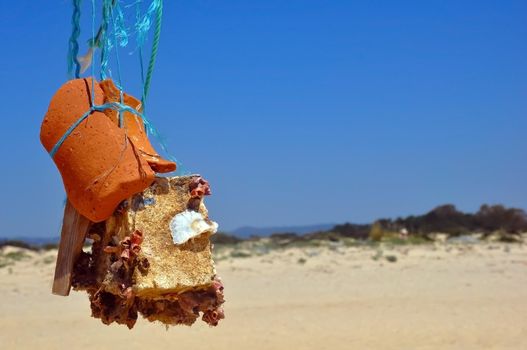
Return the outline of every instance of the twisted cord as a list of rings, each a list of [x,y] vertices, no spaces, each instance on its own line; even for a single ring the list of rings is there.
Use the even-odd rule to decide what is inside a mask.
[[[135,109],[129,106],[116,102],[112,102],[101,105],[92,105],[88,111],[87,111],[69,127],[66,131],[49,152],[50,156],[53,158],[58,150],[64,142],[79,125],[94,112],[103,112],[104,110],[111,109],[120,112],[124,112],[124,111],[132,113],[142,118],[143,118],[143,115]]]
[[[151,55],[147,71],[145,82],[143,87],[142,104],[144,109],[149,90],[155,64],[157,55],[160,38],[161,32],[162,19],[163,7],[163,0],[153,0],[157,7],[155,22],[154,35]]]
[[[123,92],[122,85],[121,70],[119,54],[118,45],[118,41],[117,32],[116,28],[118,27],[116,20],[113,13],[113,7],[110,11],[110,15],[114,28],[114,43],[115,47],[116,59],[118,78],[118,82],[117,86],[119,90],[120,99],[120,103],[123,104],[124,102]],[[124,123],[122,110],[119,108],[118,113],[119,127],[123,127]],[[119,19],[119,13],[117,17]]]
[[[77,58],[79,50],[78,38],[79,38],[81,30],[80,27],[80,14],[81,0],[73,0],[73,12],[71,20],[72,24],[72,32],[70,36],[69,43],[68,58],[67,56],[68,66],[68,73],[70,76],[74,73],[74,78],[79,78],[80,74],[80,64]]]
[[[52,158],[67,138],[82,122],[96,111],[102,112],[107,109],[113,109],[119,113],[119,126],[123,128],[123,112],[130,112],[142,118],[147,133],[155,137],[168,158],[178,164],[178,174],[183,171],[180,163],[168,151],[165,141],[149,121],[146,116],[145,110],[146,100],[150,89],[151,81],[157,56],[161,32],[163,5],[163,0],[153,0],[146,14],[140,19],[139,12],[139,5],[143,0],[138,0],[133,4],[137,6],[137,20],[136,24],[137,32],[142,84],[142,113],[128,106],[124,105],[119,54],[117,46],[126,46],[128,42],[128,35],[124,23],[124,17],[117,0],[103,0],[103,16],[99,33],[95,37],[95,0],[91,0],[92,10],[92,46],[101,48],[101,61],[100,72],[101,80],[105,80],[109,58],[109,52],[113,44],[116,50],[116,59],[118,74],[118,87],[120,94],[120,102],[114,102],[101,105],[95,105],[95,98],[94,79],[92,79],[92,87],[90,95],[91,104],[90,109],[71,125],[53,147],[49,153]],[[75,79],[80,77],[80,64],[78,60],[78,54],[79,50],[78,39],[80,35],[80,9],[82,0],[73,0],[72,31],[69,41],[68,70],[70,77],[75,67]],[[154,32],[150,58],[145,78],[144,69],[142,47],[152,23],[151,19],[155,14]],[[111,19],[113,30],[113,38],[110,38],[108,25]],[[95,68],[93,63],[91,69],[92,76],[95,76]],[[117,13],[114,17],[114,8]]]
[[[108,28],[109,14],[111,6],[111,0],[103,0],[103,12],[101,28],[102,29],[101,44],[101,57],[100,76],[101,80],[105,80],[107,76],[106,73],[107,68],[109,59],[109,47],[108,32]]]

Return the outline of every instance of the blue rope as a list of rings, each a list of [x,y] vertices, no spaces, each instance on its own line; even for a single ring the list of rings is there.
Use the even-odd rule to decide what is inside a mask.
[[[87,111],[69,127],[66,131],[49,152],[50,155],[53,159],[57,152],[64,142],[79,125],[95,111],[99,112],[103,112],[104,110],[111,109],[120,112],[126,111],[134,114],[142,118],[146,123],[150,124],[148,120],[145,120],[143,115],[132,107],[116,102],[112,102],[110,103],[106,103],[102,105],[92,105],[88,111]]]
[[[128,35],[122,10],[119,5],[119,0],[102,0],[103,8],[103,16],[101,26],[95,37],[95,0],[91,0],[92,8],[92,38],[88,45],[92,47],[101,47],[101,58],[100,74],[101,80],[106,80],[108,71],[111,77],[111,72],[108,68],[109,52],[115,45],[118,80],[117,85],[120,95],[120,102],[107,103],[99,106],[95,105],[95,79],[92,79],[90,98],[92,107],[71,125],[53,147],[49,153],[52,158],[64,142],[79,125],[95,111],[103,111],[111,108],[119,113],[119,127],[124,127],[123,112],[128,111],[142,118],[147,134],[155,137],[168,159],[178,164],[178,174],[182,171],[181,163],[176,160],[168,151],[165,141],[149,121],[146,116],[145,108],[157,55],[161,31],[163,4],[163,0],[153,0],[145,14],[140,16],[139,6],[142,0],[137,0],[126,8],[136,5],[136,28],[141,72],[142,92],[141,102],[142,106],[142,113],[124,104],[120,62],[118,46],[125,47],[128,43]],[[73,0],[72,31],[69,42],[68,69],[70,75],[75,65],[75,79],[80,77],[80,64],[78,60],[79,45],[78,40],[80,33],[80,12],[81,0]],[[155,15],[153,40],[148,68],[145,76],[143,58],[143,47],[148,33],[152,25],[152,19]],[[95,65],[91,63],[91,76],[95,76]],[[111,39],[109,24],[111,19],[113,35]]]
[[[101,27],[102,31],[101,44],[101,61],[100,76],[101,80],[105,80],[107,76],[106,73],[107,68],[109,59],[109,50],[110,50],[108,38],[108,26],[109,14],[112,4],[112,0],[103,0],[103,14]]]
[[[174,162],[178,165],[178,170],[174,173],[179,174],[190,174],[183,169],[182,163],[177,160],[169,151],[165,140],[156,130],[146,117],[146,103],[157,55],[161,32],[163,9],[163,0],[153,0],[150,6],[142,20],[137,22],[136,27],[138,32],[137,36],[140,58],[141,71],[143,86],[142,100],[143,118],[147,135],[152,135],[156,140],[168,159]],[[151,26],[151,18],[155,12],[156,15],[153,41],[150,59],[145,80],[144,76],[142,52],[142,47],[146,38],[146,34],[149,30]]]
[[[118,73],[118,82],[117,86],[119,90],[120,99],[120,103],[123,104],[124,102],[122,83],[121,69],[119,55],[119,51],[117,46],[118,42],[117,30],[114,30],[114,40],[116,56],[116,60]],[[119,127],[123,127],[124,123],[122,111],[119,109],[118,114]],[[110,16],[113,24],[114,24],[114,28],[118,28],[119,26],[114,17],[113,12],[113,8],[110,12]],[[118,12],[117,19],[121,16]],[[120,11],[119,6],[116,11]]]
[[[71,23],[72,21],[72,32],[70,36],[69,43],[69,48],[67,60],[68,62],[68,73],[71,77],[74,67],[75,67],[75,72],[74,74],[75,78],[79,78],[80,74],[80,64],[77,58],[79,50],[78,38],[80,35],[80,12],[81,0],[73,0],[73,6],[74,10],[72,16]]]
[[[175,173],[183,173],[182,165],[177,159],[170,154],[165,140],[156,130],[146,117],[146,103],[157,55],[161,32],[163,8],[163,0],[154,0],[149,7],[146,13],[142,18],[137,20],[136,25],[141,73],[141,77],[143,85],[143,90],[141,99],[143,112],[143,119],[147,133],[147,135],[152,135],[156,140],[168,159],[178,164],[178,171]],[[149,31],[152,23],[151,18],[154,14],[156,15],[155,22],[154,35],[151,54],[147,72],[146,79],[144,77],[144,68],[142,52],[142,48],[146,39],[146,35]],[[135,4],[138,6],[141,1],[139,0]]]
[[[143,110],[144,111],[146,107],[146,102],[150,88],[152,78],[157,56],[161,32],[162,17],[163,11],[163,0],[153,0],[145,14],[141,17],[137,16],[136,26],[140,60],[142,86],[142,95],[141,99]],[[95,1],[92,0],[92,38],[89,42],[90,47],[101,47],[101,63],[100,76],[102,81],[107,78],[108,63],[109,59],[108,53],[112,45],[108,34],[109,30],[108,25],[110,17],[113,25],[113,44],[116,48],[116,56],[118,72],[118,88],[122,91],[122,83],[120,63],[117,46],[125,47],[128,42],[128,36],[124,21],[124,16],[118,0],[103,0],[103,14],[102,23],[96,37],[95,32]],[[79,50],[78,39],[80,35],[80,12],[81,0],[73,0],[72,31],[69,42],[70,47],[68,54],[68,69],[70,76],[75,65],[75,78],[79,78],[80,74],[80,64],[78,60],[78,54]],[[150,58],[145,78],[142,50],[147,35],[152,25],[152,19],[155,15],[155,20],[154,35]],[[91,67],[92,76],[94,76],[94,65],[92,62]],[[138,6],[143,0],[138,0],[134,4]],[[116,14],[114,17],[114,8]]]
[[[114,23],[114,30],[119,40],[119,45],[122,47],[126,47],[128,44],[128,34],[127,29],[125,23],[124,14],[120,6],[118,1],[115,0],[114,5],[114,7],[116,11],[116,19]]]

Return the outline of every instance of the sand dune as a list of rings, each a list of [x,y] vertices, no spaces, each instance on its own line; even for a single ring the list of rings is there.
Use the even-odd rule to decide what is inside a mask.
[[[50,295],[55,251],[41,252],[21,251],[12,247],[3,248],[0,256],[15,256],[17,261],[0,269],[0,344],[2,349],[184,349],[415,349],[527,349],[527,247],[517,244],[495,244],[402,246],[390,248],[346,247],[342,246],[294,248],[270,252],[259,256],[252,252],[250,257],[231,258],[228,251],[223,251],[217,268],[226,286],[226,319],[216,328],[210,328],[200,322],[192,327],[177,327],[166,330],[164,326],[140,320],[132,331],[122,326],[106,326],[91,317],[86,294],[74,292],[67,298]]]

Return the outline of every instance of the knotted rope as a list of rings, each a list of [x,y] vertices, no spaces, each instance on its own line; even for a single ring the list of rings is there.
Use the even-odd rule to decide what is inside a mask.
[[[141,99],[142,113],[131,107],[124,104],[120,62],[118,47],[125,47],[128,43],[128,35],[125,25],[124,16],[118,0],[102,0],[102,17],[101,26],[95,36],[95,0],[91,0],[92,14],[92,37],[88,42],[93,52],[97,48],[101,48],[100,73],[101,80],[107,79],[107,72],[111,73],[108,68],[109,52],[113,46],[116,52],[117,80],[116,84],[120,95],[120,102],[113,102],[95,106],[95,79],[92,79],[92,86],[90,94],[91,107],[71,125],[53,147],[49,153],[52,158],[64,142],[79,125],[94,112],[102,112],[108,109],[116,110],[119,114],[119,127],[123,127],[123,112],[130,112],[140,117],[143,121],[147,134],[155,137],[167,158],[178,164],[178,172],[182,171],[181,164],[169,153],[165,142],[147,118],[145,114],[145,108],[155,64],[160,40],[163,9],[163,0],[153,0],[144,15],[140,15],[139,6],[143,0],[136,0],[131,6],[136,5],[137,13],[137,19],[135,25],[140,62],[142,86],[142,95]],[[73,5],[72,24],[72,32],[69,39],[68,64],[68,71],[71,76],[74,67],[74,78],[80,78],[81,69],[78,57],[79,49],[78,39],[80,35],[81,0],[72,0]],[[152,48],[145,78],[144,74],[143,53],[142,49],[151,26],[153,16],[155,21]],[[91,75],[95,78],[95,67],[92,59],[91,66]],[[113,37],[109,36],[111,22]]]

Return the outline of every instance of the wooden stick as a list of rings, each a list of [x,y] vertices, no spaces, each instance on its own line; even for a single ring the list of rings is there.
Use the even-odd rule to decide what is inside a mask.
[[[59,247],[52,290],[53,295],[68,296],[71,288],[71,282],[74,264],[81,252],[85,237],[90,225],[90,221],[79,213],[75,209],[68,200],[65,207]]]

